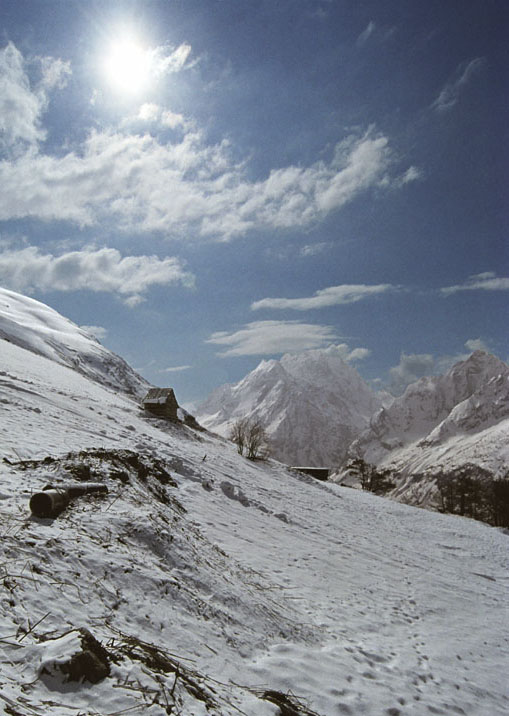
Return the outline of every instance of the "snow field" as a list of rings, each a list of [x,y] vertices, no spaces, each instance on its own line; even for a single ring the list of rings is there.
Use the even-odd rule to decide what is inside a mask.
[[[220,439],[146,417],[135,402],[111,392],[69,369],[1,340],[0,408],[2,435],[0,471],[0,706],[23,715],[68,716],[127,713],[163,716],[174,699],[174,712],[188,716],[244,714],[251,716],[276,716],[279,708],[256,696],[266,688],[292,692],[321,716],[341,714],[467,714],[473,716],[501,716],[509,711],[508,562],[508,535],[475,521],[420,510],[357,491],[297,476],[275,462],[252,463],[237,455],[233,446]],[[111,675],[96,684],[66,682],[52,671],[69,642],[50,641],[80,627],[88,628],[119,661],[111,665]],[[54,521],[30,518],[27,507],[30,494],[50,481],[69,481],[69,469],[86,461],[110,490],[106,498],[90,496],[79,499]],[[182,675],[155,669],[143,644],[155,645],[181,664]],[[49,455],[63,459],[24,468],[12,463]],[[176,487],[157,478],[157,461],[164,465]],[[66,462],[63,457],[70,451],[96,450]],[[127,461],[138,455],[147,472]]]

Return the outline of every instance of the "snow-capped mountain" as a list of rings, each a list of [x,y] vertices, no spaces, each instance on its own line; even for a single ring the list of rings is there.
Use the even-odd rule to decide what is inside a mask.
[[[359,491],[314,481],[273,461],[253,462],[238,455],[233,445],[210,434],[146,415],[132,397],[103,385],[112,358],[106,351],[93,379],[77,370],[87,359],[73,343],[74,367],[61,357],[67,355],[70,328],[58,314],[49,313],[57,330],[48,336],[28,323],[26,306],[17,301],[2,310],[10,338],[0,338],[0,664],[0,712],[22,716],[77,716],[83,714],[250,716],[334,716],[338,714],[398,714],[461,713],[476,716],[503,716],[509,707],[506,673],[509,654],[507,627],[507,534],[479,522],[417,509]],[[60,495],[66,483],[81,484],[100,484],[102,492],[78,497],[56,517],[30,516],[29,500],[50,483]],[[44,345],[34,350],[37,334]]]
[[[440,470],[450,470],[468,463],[479,465],[489,470],[496,476],[503,476],[509,470],[509,366],[498,358],[482,351],[476,351],[467,359],[456,364],[443,376],[423,378],[408,387],[402,396],[394,400],[390,406],[381,409],[372,417],[369,428],[349,447],[349,457],[362,457],[366,462],[395,470],[399,484],[394,496],[419,503],[429,499],[430,481],[415,480],[416,475],[427,475],[431,477]]]
[[[0,337],[30,351],[72,368],[91,379],[115,390],[139,397],[148,390],[149,384],[120,357],[107,350],[91,335],[43,303],[6,289],[0,287]]]
[[[331,346],[326,349],[317,349],[298,354],[286,354],[279,360],[262,361],[256,368],[237,384],[223,386],[214,391],[197,410],[197,418],[202,425],[224,436],[228,435],[232,424],[239,418],[258,419],[264,426],[269,437],[271,456],[288,464],[333,466],[340,464],[350,443],[367,425],[371,414],[383,404],[353,367],[342,360],[340,347]]]

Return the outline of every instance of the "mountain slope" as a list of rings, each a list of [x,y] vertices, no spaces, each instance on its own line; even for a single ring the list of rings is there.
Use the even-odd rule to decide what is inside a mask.
[[[239,418],[259,419],[265,427],[270,440],[271,455],[287,464],[302,465],[337,465],[344,457],[347,446],[360,431],[367,426],[370,414],[382,404],[354,368],[343,361],[339,347],[331,346],[324,350],[312,350],[297,355],[287,354],[279,360],[263,361],[238,384],[219,387],[197,410],[198,421],[206,427],[227,437],[232,423]]]
[[[393,470],[397,487],[391,495],[415,504],[437,506],[437,497],[434,476],[441,471],[450,471],[469,463],[488,469],[496,477],[503,477],[509,469],[509,366],[494,356],[477,350],[467,360],[457,363],[443,376],[424,378],[409,386],[403,395],[374,415],[368,428],[349,448],[349,457],[362,457],[366,462]]]
[[[282,713],[308,715],[465,713],[474,716],[503,716],[509,707],[506,668],[509,657],[507,622],[507,535],[478,522],[420,510],[337,485],[326,485],[292,473],[276,462],[254,463],[238,456],[233,445],[214,436],[147,416],[129,396],[114,392],[60,362],[0,339],[0,521],[1,527],[0,634],[0,711],[21,716],[61,716],[130,714],[205,716],[276,716]],[[29,497],[48,483],[58,486],[85,479],[108,487],[108,495],[79,497],[55,519],[30,517]],[[76,665],[84,628],[100,641],[108,669],[96,681],[68,681],[70,663]]]
[[[72,368],[91,379],[115,390],[139,397],[145,393],[150,385],[130,367],[123,359],[104,348],[96,339],[43,303],[6,289],[0,288],[0,337],[30,351]]]

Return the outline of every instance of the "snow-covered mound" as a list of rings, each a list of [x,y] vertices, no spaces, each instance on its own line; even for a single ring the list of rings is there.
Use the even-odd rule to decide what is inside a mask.
[[[333,466],[341,463],[348,445],[359,432],[367,427],[370,415],[381,406],[381,401],[361,378],[356,370],[341,358],[341,350],[334,345],[326,349],[311,350],[298,354],[286,354],[279,360],[262,361],[256,368],[237,384],[223,386],[214,391],[197,410],[198,421],[204,426],[224,436],[228,436],[232,423],[241,418],[258,419],[264,426],[270,440],[270,451],[275,458],[288,464]]]
[[[404,394],[387,407],[380,410],[372,419],[369,428],[350,446],[349,457],[362,457],[366,462],[394,470],[398,488],[393,494],[399,498],[419,504],[433,502],[434,491],[429,489],[433,484],[425,479],[443,470],[449,471],[468,463],[486,468],[496,477],[503,477],[509,469],[509,366],[498,358],[482,351],[476,351],[467,360],[457,363],[444,376],[423,378],[408,387]],[[416,480],[415,475],[420,475],[423,479]]]
[[[149,384],[121,358],[105,348],[91,335],[43,303],[6,289],[0,288],[0,338],[61,364],[68,366],[97,382],[110,388],[137,397],[146,393]]]
[[[360,491],[314,481],[273,461],[253,462],[238,456],[234,446],[220,438],[146,415],[127,395],[112,391],[64,364],[0,338],[0,571],[0,712],[25,716],[74,716],[92,714],[219,716],[336,716],[340,714],[503,716],[509,710],[507,602],[509,596],[507,534],[479,522],[420,510]],[[107,487],[108,492],[79,496],[54,518],[30,517],[29,498],[49,483],[58,489],[68,483],[95,482]],[[19,328],[19,341],[31,344],[33,337]]]

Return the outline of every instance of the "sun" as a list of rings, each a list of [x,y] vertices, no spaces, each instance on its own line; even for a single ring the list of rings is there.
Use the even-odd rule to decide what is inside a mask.
[[[142,90],[147,87],[151,79],[151,50],[145,49],[138,39],[132,35],[125,35],[112,41],[103,63],[103,71],[106,79],[113,89],[123,94],[137,94]]]

